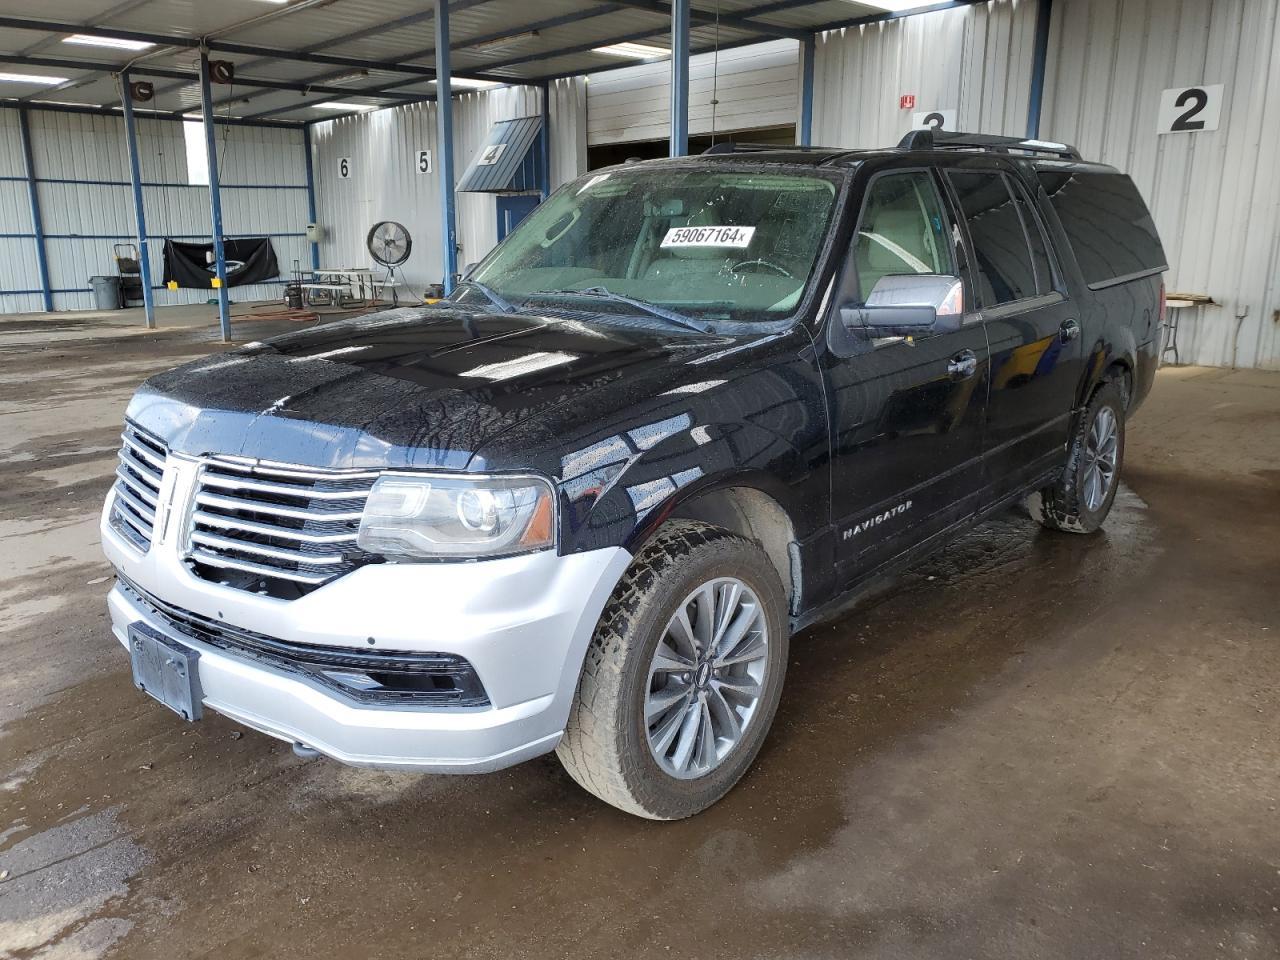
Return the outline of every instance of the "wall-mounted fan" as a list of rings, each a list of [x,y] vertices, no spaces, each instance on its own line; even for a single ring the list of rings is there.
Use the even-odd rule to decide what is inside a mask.
[[[381,286],[383,290],[390,289],[393,305],[398,305],[396,268],[408,259],[412,246],[411,237],[406,227],[396,221],[382,221],[375,224],[368,233],[366,243],[369,253],[376,262],[387,268],[387,275]]]

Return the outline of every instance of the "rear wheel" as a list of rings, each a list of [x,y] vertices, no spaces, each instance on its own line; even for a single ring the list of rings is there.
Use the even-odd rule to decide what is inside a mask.
[[[1075,533],[1092,533],[1100,528],[1109,513],[1117,493],[1119,473],[1123,462],[1126,400],[1122,380],[1110,380],[1099,387],[1077,421],[1065,469],[1058,482],[1031,495],[1025,503],[1034,518],[1051,529]]]
[[[681,521],[667,526],[637,555],[606,608],[587,655],[574,706],[557,755],[571,776],[586,789],[620,809],[651,819],[678,819],[696,814],[724,796],[749,767],[767,735],[780,697],[788,650],[785,595],[771,562],[757,543],[713,526]]]

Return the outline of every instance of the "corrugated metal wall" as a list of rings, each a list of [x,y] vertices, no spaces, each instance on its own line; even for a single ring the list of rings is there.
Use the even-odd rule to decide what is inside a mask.
[[[1179,338],[1183,362],[1280,369],[1280,178],[1274,174],[1280,157],[1280,2],[1268,0],[1054,0],[1041,137],[1075,143],[1086,157],[1112,164],[1132,174],[1151,207],[1170,257],[1169,290],[1212,295],[1221,306],[1183,312]],[[815,63],[815,142],[849,147],[893,145],[910,128],[913,111],[956,109],[959,129],[1014,135],[1025,134],[1036,9],[1032,0],[995,0],[989,3],[905,18],[822,35]],[[1226,85],[1220,128],[1216,131],[1158,136],[1156,130],[1161,90],[1202,84]],[[917,96],[915,110],[898,109],[903,93]]]
[[[1002,0],[995,2],[896,19],[823,34],[818,39],[815,61],[814,143],[850,147],[894,146],[911,128],[914,112],[955,110],[959,129],[1022,136],[1026,130],[1036,9],[1035,0]],[[905,110],[898,105],[902,95],[915,95],[916,105]]]
[[[35,175],[37,179],[55,310],[91,309],[90,276],[115,273],[111,245],[134,240],[134,215],[122,118],[32,110],[29,115]],[[307,218],[305,163],[302,131],[268,128],[219,126],[218,131],[225,231],[228,236],[270,236],[280,265],[281,282],[234,288],[234,300],[276,299],[294,259],[306,261],[309,256],[303,232]],[[205,242],[210,230],[208,188],[187,185],[186,151],[182,123],[138,118],[139,151],[149,232],[156,239],[151,245],[153,283],[159,287],[163,271],[161,237]],[[33,239],[0,240],[0,291],[38,289]],[[0,181],[1,233],[29,233],[31,229],[25,182]],[[0,176],[24,176],[18,147],[16,110],[0,110],[4,146],[0,148]],[[7,312],[41,309],[39,293],[0,295],[0,308]],[[202,302],[209,294],[194,290],[159,290],[155,293],[157,305]]]
[[[716,104],[715,129],[727,133],[749,129],[796,124],[799,106],[799,43],[793,40],[780,40],[722,51],[717,58],[712,54],[699,54],[690,58],[689,133],[704,134],[712,130],[713,71],[717,77],[714,85]],[[587,138],[590,145],[666,139],[669,135],[670,63],[663,61],[588,75],[587,90]]]
[[[1172,265],[1166,280],[1171,291],[1210,294],[1221,306],[1181,312],[1179,339],[1183,362],[1280,369],[1280,192],[1280,2],[1266,0],[1059,0],[1052,26],[1043,133],[1076,144],[1085,156],[1109,162],[1131,173],[1151,205]],[[1215,131],[1156,136],[1161,90],[1200,84],[1225,84],[1220,127]]]
[[[413,237],[413,249],[402,273],[411,291],[418,293],[429,283],[439,283],[443,275],[436,103],[426,102],[350,116],[319,124],[313,128],[318,221],[326,230],[326,239],[319,245],[322,266],[372,266],[365,244],[368,229],[379,220],[394,220],[404,223]],[[465,93],[454,99],[454,173],[459,178],[497,120],[541,114],[541,91],[534,87],[514,86]],[[552,138],[550,147],[553,188],[585,169],[585,142],[580,114],[583,97],[580,80],[558,83],[552,92]],[[487,194],[459,193],[456,201],[460,267],[483,257],[498,241],[495,197]],[[433,159],[431,174],[418,173],[418,153],[430,149]],[[350,177],[342,179],[339,168],[342,158],[350,159]]]
[[[39,286],[36,253],[25,168],[20,141],[19,119],[16,111],[0,109],[0,314],[42,310],[40,293],[7,293],[3,291],[20,291]]]

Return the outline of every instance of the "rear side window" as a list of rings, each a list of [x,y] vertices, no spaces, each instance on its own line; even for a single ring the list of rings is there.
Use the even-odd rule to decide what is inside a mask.
[[[1126,174],[1114,173],[1038,170],[1038,176],[1061,222],[1087,284],[1094,286],[1118,279],[1165,269],[1167,260],[1150,213],[1137,188]]]
[[[980,298],[983,306],[990,307],[1036,296],[1041,292],[1037,282],[1037,273],[1024,212],[1016,201],[1006,177],[998,172],[948,171],[948,176],[956,193],[970,232],[976,264]],[[1043,245],[1037,230],[1036,239],[1043,256]]]

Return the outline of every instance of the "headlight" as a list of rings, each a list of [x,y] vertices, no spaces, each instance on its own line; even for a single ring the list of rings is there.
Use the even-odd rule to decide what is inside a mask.
[[[358,537],[358,546],[367,552],[404,560],[496,557],[550,548],[555,544],[554,492],[547,480],[529,476],[471,478],[387,474],[375,481],[365,506]]]

